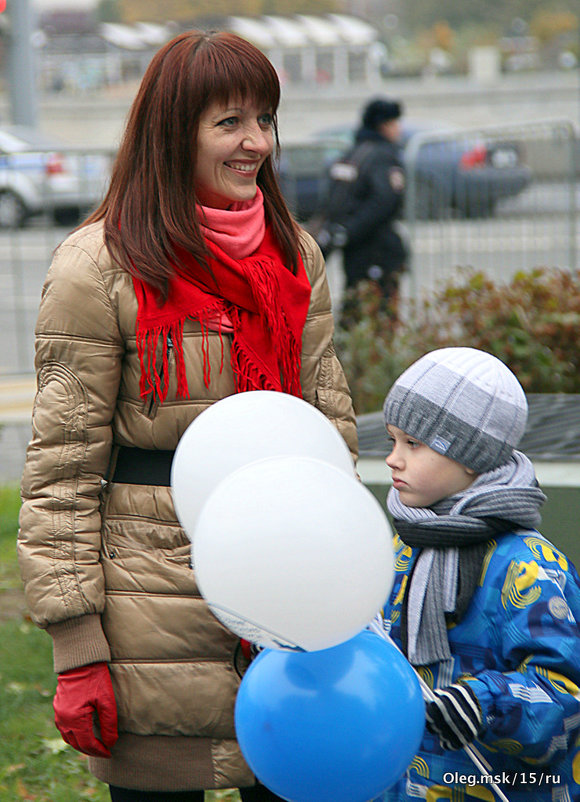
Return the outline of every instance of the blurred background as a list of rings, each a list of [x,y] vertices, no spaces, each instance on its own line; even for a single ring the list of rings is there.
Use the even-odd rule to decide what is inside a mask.
[[[477,347],[495,354],[516,372],[527,393],[531,415],[521,446],[530,457],[548,501],[543,510],[542,532],[580,567],[580,258],[580,69],[579,0],[162,0],[0,0],[0,479],[0,802],[105,802],[105,788],[88,774],[83,757],[65,745],[53,727],[51,700],[54,688],[49,639],[29,622],[15,556],[20,476],[30,435],[34,391],[34,328],[43,283],[55,248],[102,197],[130,104],[153,52],[178,32],[195,27],[232,30],[252,41],[272,59],[282,82],[280,179],[287,200],[300,223],[315,233],[320,224],[331,164],[350,146],[363,107],[375,96],[385,95],[403,102],[403,161],[406,174],[405,209],[398,225],[412,255],[396,296],[388,307],[364,281],[351,295],[348,326],[344,321],[344,277],[340,250],[329,255],[327,265],[336,322],[336,346],[347,375],[357,412],[361,456],[357,470],[383,506],[390,479],[384,460],[388,449],[380,408],[393,379],[423,352],[450,344]],[[208,802],[239,802],[238,792],[222,791],[208,795]]]
[[[350,146],[363,106],[374,96],[387,95],[404,103],[403,142],[407,187],[400,229],[411,250],[409,268],[402,278],[397,311],[384,313],[363,286],[357,298],[358,317],[347,331],[338,326],[337,345],[350,382],[363,436],[362,478],[383,497],[388,474],[381,460],[387,448],[380,423],[374,416],[393,378],[424,350],[453,342],[491,350],[515,370],[529,395],[535,439],[527,440],[542,482],[553,489],[557,519],[548,535],[571,529],[580,512],[580,280],[578,276],[580,231],[580,26],[577,0],[315,0],[65,0],[0,0],[0,323],[4,337],[0,360],[0,479],[18,481],[29,436],[33,391],[33,330],[43,281],[54,249],[102,195],[128,111],[142,75],[155,50],[178,32],[192,28],[232,30],[259,46],[276,66],[283,87],[279,121],[282,150],[278,167],[283,191],[299,222],[315,232],[322,210],[330,165]],[[344,282],[339,252],[328,258],[328,274],[338,324]]]

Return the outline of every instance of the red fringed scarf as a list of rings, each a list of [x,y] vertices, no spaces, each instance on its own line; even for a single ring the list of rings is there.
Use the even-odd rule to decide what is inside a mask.
[[[284,265],[282,253],[268,226],[262,244],[249,256],[235,261],[215,244],[207,241],[211,256],[208,261],[214,278],[183,250],[177,249],[178,263],[170,283],[168,299],[162,307],[157,306],[157,292],[145,282],[132,277],[138,303],[137,326],[137,345],[141,366],[140,394],[143,399],[152,394],[164,402],[168,389],[168,337],[172,341],[175,352],[177,372],[177,397],[185,398],[189,396],[183,349],[183,324],[187,317],[199,320],[202,330],[204,384],[209,387],[211,376],[208,343],[208,323],[227,315],[233,327],[231,362],[238,392],[253,390],[277,390],[301,397],[300,375],[302,335],[310,300],[311,288],[300,255],[296,276]],[[157,350],[160,337],[162,342],[162,371],[159,370]]]

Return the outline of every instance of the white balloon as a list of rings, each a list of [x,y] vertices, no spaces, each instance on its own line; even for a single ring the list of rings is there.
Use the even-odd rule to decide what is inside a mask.
[[[385,513],[371,492],[361,482],[327,462],[306,457],[286,456],[254,461],[226,477],[212,493],[201,511],[193,540],[192,554],[198,587],[214,613],[233,633],[270,648],[320,650],[342,643],[364,629],[385,602],[393,583],[392,535]]]
[[[354,464],[347,446],[335,426],[314,406],[294,396],[274,391],[250,391],[229,396],[211,405],[193,421],[181,437],[172,463],[171,482],[176,515],[191,540],[201,508],[214,488],[231,472],[258,459],[288,454],[308,456],[330,462],[349,474],[354,475]]]

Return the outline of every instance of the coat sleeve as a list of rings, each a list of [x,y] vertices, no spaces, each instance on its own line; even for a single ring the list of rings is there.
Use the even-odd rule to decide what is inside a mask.
[[[566,753],[580,725],[580,642],[578,620],[580,613],[580,589],[576,572],[561,553],[553,549],[554,560],[551,565],[536,561],[513,561],[503,582],[499,597],[504,619],[498,632],[501,644],[498,662],[516,668],[506,671],[486,670],[466,680],[479,699],[487,729],[480,740],[493,749],[510,753],[530,763],[546,764],[561,759]],[[565,571],[558,561],[566,563]]]
[[[312,289],[310,305],[303,334],[302,369],[301,373],[303,397],[323,412],[334,424],[345,440],[355,461],[358,456],[358,443],[355,417],[349,388],[341,365],[336,354],[333,341],[334,325],[331,307],[331,301],[323,256],[318,246],[311,236],[303,232],[303,258]]]
[[[111,657],[99,620],[104,606],[104,582],[99,558],[101,538],[100,493],[110,457],[112,441],[112,422],[119,386],[124,346],[115,313],[98,264],[88,251],[76,245],[64,243],[54,257],[43,291],[36,331],[36,352],[37,392],[33,408],[32,433],[23,474],[18,553],[28,608],[34,621],[54,637],[55,670],[59,671]]]

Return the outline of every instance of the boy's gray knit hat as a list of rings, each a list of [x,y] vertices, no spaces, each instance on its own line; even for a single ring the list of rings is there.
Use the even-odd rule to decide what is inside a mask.
[[[527,421],[528,407],[523,389],[513,372],[497,358],[480,350],[464,347],[451,347],[437,350],[426,354],[408,368],[396,381],[385,400],[384,409],[385,425],[392,424],[436,451],[479,473],[484,473],[506,463],[523,435]]]

